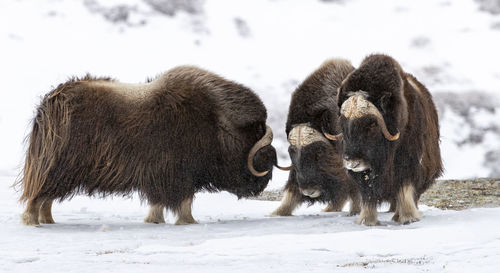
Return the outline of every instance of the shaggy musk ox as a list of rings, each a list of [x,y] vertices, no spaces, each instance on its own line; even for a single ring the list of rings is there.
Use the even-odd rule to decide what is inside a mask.
[[[338,151],[337,141],[330,142],[325,135],[329,137],[339,132],[338,123],[337,96],[337,89],[347,74],[355,69],[350,62],[342,59],[334,59],[326,62],[305,80],[292,95],[286,126],[286,131],[290,145],[289,152],[293,166],[290,172],[288,181],[285,187],[285,195],[280,206],[270,215],[277,216],[289,216],[298,205],[304,202],[313,203],[317,201],[330,203],[324,211],[341,211],[346,201],[351,198],[351,216],[360,212],[360,199],[359,194],[354,183],[346,173],[342,164],[342,160]]]
[[[393,220],[402,223],[409,223],[420,220],[421,215],[417,208],[418,201],[421,195],[443,172],[439,146],[439,129],[437,112],[430,93],[415,77],[403,71],[399,64],[393,58],[383,55],[371,55],[364,60],[359,68],[346,77],[339,90],[338,103],[341,115],[340,119],[342,134],[335,137],[342,138],[342,145],[344,165],[350,176],[354,178],[362,195],[362,209],[358,224],[378,225],[376,205],[383,201],[395,202],[395,212]]]
[[[276,163],[275,149],[271,146],[272,132],[266,124],[266,110],[261,100],[248,88],[196,67],[184,66],[175,68],[144,84],[123,84],[107,78],[93,78],[89,76],[79,79],[74,79],[60,85],[44,97],[37,111],[30,137],[23,174],[19,182],[24,190],[20,200],[27,202],[27,207],[21,218],[25,225],[38,225],[42,223],[52,223],[51,206],[53,201],[69,199],[76,194],[105,196],[113,194],[126,195],[136,192],[152,206],[145,222],[164,223],[163,208],[173,210],[178,216],[177,224],[187,224],[196,223],[191,214],[191,207],[194,193],[205,189],[210,192],[225,190],[242,197],[259,194],[266,186],[272,175],[270,171]]]

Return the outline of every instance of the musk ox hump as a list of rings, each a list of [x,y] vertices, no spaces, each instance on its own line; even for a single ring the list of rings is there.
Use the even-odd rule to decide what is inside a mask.
[[[261,100],[252,90],[241,84],[226,79],[209,71],[193,66],[180,66],[167,71],[165,79],[167,88],[172,89],[178,88],[178,86],[191,86],[193,92],[204,92],[210,96],[214,101],[216,105],[216,110],[220,120],[223,124],[228,122],[237,127],[244,127],[250,124],[257,123],[265,123],[267,117],[266,108]]]
[[[116,81],[110,81],[102,80],[90,81],[87,83],[89,87],[100,88],[105,88],[117,93],[128,99],[135,100],[139,100],[147,98],[151,94],[161,89],[164,85],[165,81],[166,73],[165,73],[154,80],[146,83],[124,83]]]

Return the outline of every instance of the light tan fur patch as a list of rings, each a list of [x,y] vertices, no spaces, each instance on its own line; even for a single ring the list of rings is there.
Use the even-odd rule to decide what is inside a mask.
[[[192,198],[188,198],[183,201],[182,202],[180,208],[176,211],[177,219],[175,225],[183,225],[194,224],[198,224],[198,222],[193,218],[191,210],[192,208],[192,203],[193,199]]]
[[[163,75],[152,81],[148,83],[125,83],[113,81],[105,81],[101,80],[88,82],[89,87],[105,88],[109,88],[115,92],[120,94],[129,99],[134,100],[140,100],[145,98],[151,93],[161,88],[165,84],[165,80],[166,74]]]
[[[407,224],[421,220],[421,214],[418,210],[416,206],[415,200],[414,189],[413,185],[405,185],[399,190],[397,198],[397,205],[395,215],[393,216],[393,220],[401,224]]]
[[[55,223],[52,216],[51,210],[53,201],[51,200],[45,200],[41,206],[39,213],[39,222],[45,224],[53,224]]]
[[[296,193],[288,190],[286,190],[280,206],[273,212],[269,215],[272,216],[291,216],[293,211],[295,210],[300,203],[300,193]]]
[[[413,79],[411,77],[407,77],[406,76],[407,80],[412,87],[420,94],[422,94],[422,92],[419,87],[417,83],[415,83]]]
[[[164,214],[164,212],[163,214],[165,207],[162,205],[157,204],[153,205],[150,205],[148,216],[143,220],[148,223],[153,223],[157,224],[161,223],[165,223]]]
[[[33,226],[40,226],[40,224],[38,218],[40,210],[40,208],[43,202],[43,200],[38,200],[34,199],[36,200],[29,200],[25,211],[21,216],[21,220],[24,225]]]
[[[356,220],[356,224],[360,224],[359,225],[363,224],[367,226],[373,226],[380,225],[380,223],[377,218],[377,213],[376,206],[372,206],[365,204],[363,204],[359,218]]]

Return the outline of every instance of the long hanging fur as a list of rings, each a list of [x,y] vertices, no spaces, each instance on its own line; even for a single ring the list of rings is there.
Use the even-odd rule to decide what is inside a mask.
[[[417,79],[410,74],[404,72],[399,63],[391,57],[379,54],[375,54],[367,57],[357,69],[346,78],[340,88],[338,103],[338,108],[351,96],[362,91],[366,99],[377,108],[391,134],[401,136],[396,140],[389,140],[384,137],[372,114],[352,119],[341,116],[340,120],[343,136],[343,153],[345,160],[353,162],[361,162],[370,168],[364,171],[349,171],[350,175],[354,178],[362,194],[364,207],[371,211],[364,214],[365,224],[372,225],[377,224],[376,215],[376,205],[381,202],[397,200],[396,214],[393,219],[401,223],[418,221],[420,217],[416,207],[420,197],[434,182],[443,172],[439,143],[439,132],[438,115],[430,93]]]
[[[94,78],[88,75],[83,78],[75,78],[59,86],[45,96],[37,110],[29,140],[24,169],[18,183],[22,185],[23,191],[19,201],[31,203],[68,199],[78,194],[105,196],[113,194],[128,196],[135,191],[152,205],[160,205],[173,210],[179,209],[183,201],[192,198],[194,193],[203,190],[213,191],[226,190],[240,197],[258,194],[264,189],[271,177],[271,172],[262,177],[252,176],[247,167],[247,156],[251,148],[265,133],[267,114],[262,101],[248,88],[196,67],[185,66],[172,69],[149,83],[138,85],[123,84],[107,78]],[[276,162],[275,149],[269,145],[259,150],[254,158],[254,167],[258,170],[270,170]]]

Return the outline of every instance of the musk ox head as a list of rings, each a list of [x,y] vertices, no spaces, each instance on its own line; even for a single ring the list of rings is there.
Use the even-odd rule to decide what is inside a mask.
[[[384,172],[388,161],[393,154],[394,148],[400,137],[400,128],[404,128],[407,120],[406,103],[403,96],[403,90],[402,71],[399,65],[392,58],[382,55],[373,55],[366,58],[359,68],[352,72],[343,82],[339,90],[338,104],[340,111],[340,124],[342,133],[333,137],[337,139],[342,139],[342,150],[344,166],[350,173],[362,174],[364,180]]]
[[[257,133],[258,136],[262,136],[252,145],[249,152],[245,155],[244,164],[240,164],[240,177],[234,179],[233,184],[223,187],[226,190],[237,195],[239,198],[253,196],[260,194],[265,188],[272,177],[272,172],[273,166],[277,166],[277,157],[275,149],[271,144],[273,137],[272,129],[268,125],[263,125],[254,130],[248,130],[249,135]],[[233,164],[236,162],[228,162],[228,164]],[[238,153],[238,151],[234,151],[234,153]]]
[[[338,154],[338,150],[334,144],[330,143],[320,130],[310,123],[296,124],[288,134],[289,148],[289,153],[292,163],[295,180],[299,187],[300,192],[305,196],[312,199],[327,200],[339,189],[338,181],[346,179],[345,174],[341,167],[342,163]]]
[[[332,199],[338,191],[340,182],[345,182],[348,178],[342,166],[342,162],[337,147],[337,141],[328,141],[328,137],[333,138],[330,134],[339,132],[338,121],[337,96],[337,90],[343,79],[355,69],[348,60],[340,59],[332,59],[324,62],[321,66],[305,79],[303,83],[293,92],[287,120],[286,131],[290,145],[289,152],[293,165],[293,169],[290,178],[297,181],[289,181],[298,184],[301,193],[305,196],[317,200],[325,200]]]

